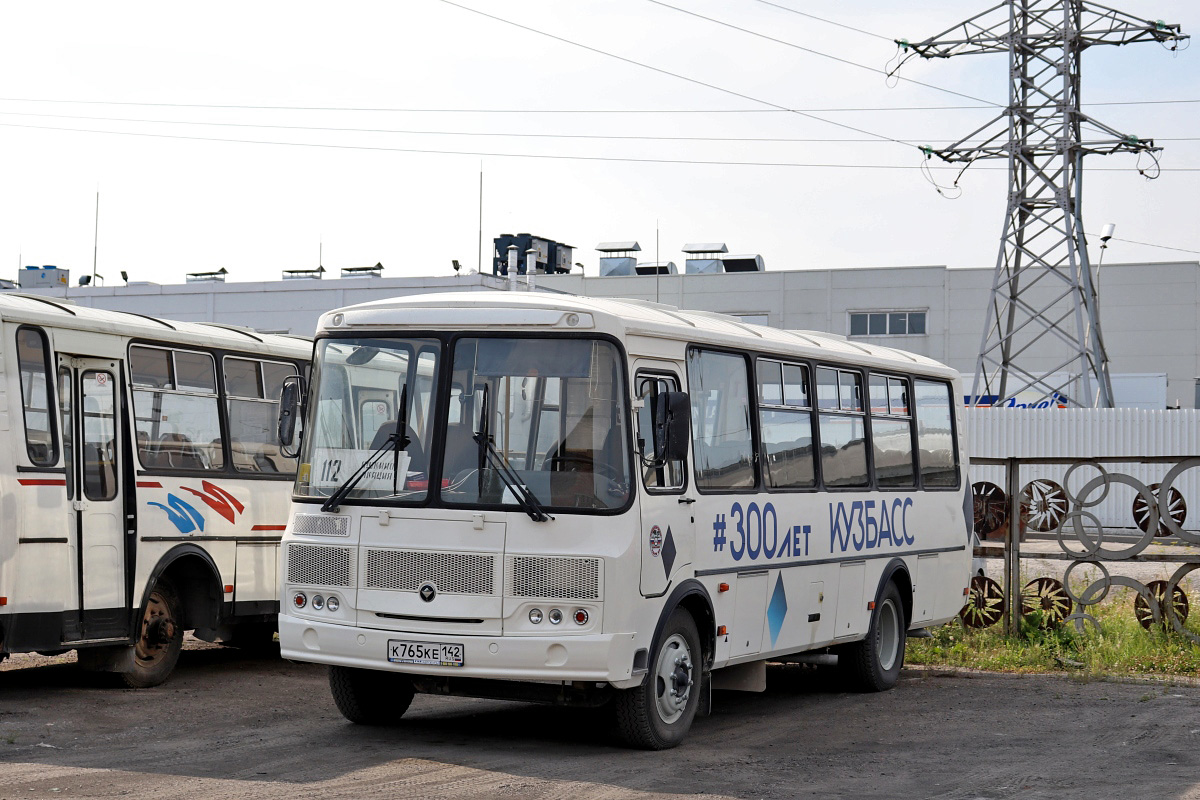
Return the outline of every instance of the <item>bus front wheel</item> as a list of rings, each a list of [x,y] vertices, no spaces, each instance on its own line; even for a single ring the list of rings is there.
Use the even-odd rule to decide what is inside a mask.
[[[397,722],[407,710],[415,694],[411,680],[407,676],[381,671],[335,666],[330,666],[329,671],[330,688],[335,704],[344,717],[352,723],[366,725],[385,725]]]
[[[182,647],[183,631],[179,621],[180,607],[177,593],[169,580],[162,578],[155,584],[148,597],[134,647],[132,667],[121,674],[125,684],[133,688],[146,688],[159,685],[165,681],[178,662]]]
[[[699,682],[702,678],[702,653],[695,621],[685,609],[678,608],[671,615],[655,648],[649,673],[641,686],[619,692],[614,702],[618,733],[627,744],[643,749],[662,750],[677,746],[687,734],[695,716],[700,696]]]
[[[897,682],[903,664],[906,642],[906,619],[899,591],[894,582],[889,582],[879,599],[872,614],[866,639],[843,646],[839,652],[838,665],[853,688],[865,692],[878,692],[892,688]]]

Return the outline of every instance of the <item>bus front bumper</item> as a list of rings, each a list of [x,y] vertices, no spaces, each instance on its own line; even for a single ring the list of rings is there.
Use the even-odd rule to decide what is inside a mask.
[[[443,635],[376,630],[302,619],[281,612],[278,619],[282,658],[291,660],[424,675],[453,676],[521,681],[585,681],[610,683],[618,688],[627,688],[641,684],[644,672],[632,673],[635,650],[633,633],[549,637],[529,636],[467,636],[456,634]],[[464,645],[463,665],[459,667],[393,663],[388,660],[389,641],[398,641],[422,643],[455,643]]]

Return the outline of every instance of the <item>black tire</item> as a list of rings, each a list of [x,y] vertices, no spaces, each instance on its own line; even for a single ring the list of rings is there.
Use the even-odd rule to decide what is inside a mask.
[[[148,595],[134,647],[132,668],[121,673],[124,683],[131,688],[148,688],[162,684],[172,672],[178,661],[182,647],[183,629],[180,623],[180,606],[177,593],[172,583],[166,578],[160,578]]]
[[[698,685],[703,673],[703,654],[695,621],[685,609],[678,608],[673,611],[653,648],[649,672],[641,686],[619,692],[613,701],[618,735],[628,745],[642,749],[661,750],[672,748],[681,743],[690,729],[698,707],[702,688]]]
[[[892,688],[898,680],[905,656],[907,621],[899,591],[894,583],[889,582],[876,602],[866,639],[843,646],[839,652],[838,666],[852,689],[864,692],[879,692]]]
[[[330,666],[329,671],[330,688],[335,704],[344,717],[352,723],[364,725],[386,725],[398,722],[410,705],[415,693],[411,680],[405,675],[382,671]]]

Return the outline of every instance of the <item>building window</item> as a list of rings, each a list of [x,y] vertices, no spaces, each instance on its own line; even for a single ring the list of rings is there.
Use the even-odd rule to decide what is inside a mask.
[[[880,311],[850,312],[850,336],[885,336],[924,335],[926,331],[926,311]]]

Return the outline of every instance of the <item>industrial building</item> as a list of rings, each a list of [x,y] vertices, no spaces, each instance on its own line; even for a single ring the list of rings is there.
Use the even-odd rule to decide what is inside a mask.
[[[949,269],[941,265],[836,269],[725,271],[707,263],[704,273],[657,270],[645,275],[543,274],[539,268],[535,282],[537,291],[561,291],[597,297],[625,297],[730,314],[746,322],[784,328],[821,330],[920,353],[944,362],[963,372],[969,390],[995,271],[989,268]],[[261,331],[312,334],[319,314],[331,308],[400,295],[446,291],[525,290],[527,277],[453,272],[448,262],[438,277],[386,278],[375,272],[337,278],[259,282],[203,281],[169,285],[141,282],[118,286],[68,286],[48,276],[49,287],[20,289],[85,305],[186,320],[245,326]],[[1200,262],[1105,264],[1099,271],[1101,320],[1118,406],[1151,408],[1200,406]],[[1036,365],[1051,368],[1062,360],[1053,352],[1031,357]],[[719,263],[721,256],[710,251],[702,259]]]

